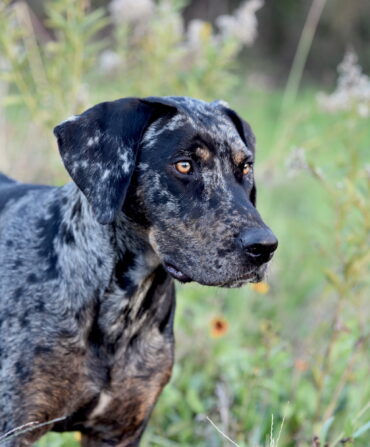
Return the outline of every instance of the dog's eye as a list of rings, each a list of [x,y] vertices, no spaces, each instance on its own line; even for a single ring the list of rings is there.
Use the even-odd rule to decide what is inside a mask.
[[[243,175],[246,175],[250,172],[251,168],[251,163],[245,162],[242,169]]]
[[[192,166],[190,162],[188,161],[180,161],[176,163],[175,162],[175,167],[178,172],[182,174],[190,174],[192,171]]]

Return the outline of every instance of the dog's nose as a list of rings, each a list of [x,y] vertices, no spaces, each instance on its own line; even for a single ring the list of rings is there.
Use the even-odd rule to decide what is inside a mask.
[[[257,265],[261,265],[269,261],[272,257],[278,245],[278,240],[269,228],[250,228],[244,230],[239,234],[238,239],[239,244],[252,262]]]

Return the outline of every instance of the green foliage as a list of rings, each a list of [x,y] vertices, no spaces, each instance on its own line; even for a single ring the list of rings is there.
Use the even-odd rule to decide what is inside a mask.
[[[45,2],[45,23],[41,25],[43,32],[37,32],[33,17],[26,3],[6,0],[0,4],[0,109],[6,107],[9,114],[16,114],[15,120],[32,121],[38,128],[38,136],[41,143],[38,149],[44,156],[41,160],[31,159],[32,171],[37,177],[64,179],[64,173],[55,168],[57,162],[56,151],[50,153],[49,147],[54,141],[51,130],[60,121],[73,114],[79,113],[95,103],[125,96],[172,95],[180,94],[210,99],[218,95],[225,96],[236,84],[237,79],[233,72],[236,57],[242,46],[235,38],[216,36],[215,31],[210,23],[200,21],[191,42],[185,32],[181,12],[185,4],[178,0],[161,0],[153,6],[155,13],[147,20],[126,20],[102,9],[88,10],[89,1],[57,0]],[[49,175],[44,172],[45,156],[51,169]],[[5,162],[14,163],[11,155],[5,155]],[[13,154],[11,142],[7,149],[8,154]],[[107,57],[115,63],[107,62]]]
[[[230,68],[235,66],[240,43],[230,38],[220,41],[210,23],[200,22],[195,48],[184,34],[181,12],[183,3],[160,0],[150,21],[117,23],[102,10],[88,11],[84,2],[57,0],[47,3],[49,37],[43,41],[30,24],[27,7],[7,1],[0,4],[0,49],[5,63],[1,76],[7,92],[1,103],[8,106],[3,134],[13,135],[9,145],[21,159],[28,151],[39,152],[42,138],[34,139],[33,146],[23,132],[28,116],[32,117],[31,129],[39,125],[41,135],[49,138],[51,128],[62,119],[98,101],[124,96],[185,94],[209,99],[224,97],[252,124],[258,140],[256,171],[259,185],[258,209],[279,237],[280,245],[273,262],[267,286],[229,291],[189,285],[179,288],[178,307],[176,316],[177,356],[173,377],[160,399],[143,440],[143,446],[207,446],[218,447],[230,445],[207,420],[206,416],[240,446],[247,447],[305,447],[328,443],[330,447],[349,445],[350,438],[356,447],[368,447],[370,438],[369,325],[368,298],[370,294],[369,274],[370,188],[368,157],[370,134],[368,122],[351,112],[329,115],[319,110],[311,89],[300,95],[278,120],[283,94],[272,91],[240,90],[238,98],[232,95],[235,76]],[[73,434],[48,434],[38,446],[74,446],[77,442]],[[30,173],[19,170],[18,175],[36,179],[42,162],[29,167]],[[102,57],[107,49],[114,58],[114,67],[105,68]],[[42,145],[49,160],[57,161],[57,153]],[[215,318],[223,324],[224,330],[214,330]],[[59,182],[60,163],[51,178]],[[302,148],[295,152],[295,164],[289,154],[295,148]],[[103,41],[97,38],[103,32],[110,37]]]
[[[101,43],[92,42],[92,38],[107,23],[103,10],[99,9],[92,12],[87,12],[84,1],[76,2],[72,0],[55,0],[51,3],[46,2],[47,24],[54,34],[44,37],[45,42],[41,42],[41,38],[35,32],[30,13],[25,3],[16,3],[11,6],[9,1],[4,1],[0,7],[0,52],[3,56],[6,67],[1,74],[1,79],[10,84],[11,93],[4,98],[3,104],[21,104],[26,106],[35,122],[49,133],[58,120],[65,118],[69,114],[78,112],[86,107],[86,100],[83,94],[83,82],[92,66],[97,51],[101,48]]]
[[[62,435],[55,433],[51,432],[47,434],[49,435],[43,437],[37,444],[38,447],[79,447],[79,442],[77,439],[76,433],[67,433]]]
[[[7,0],[0,7],[0,51],[6,66],[0,78],[11,86],[11,93],[3,99],[3,105],[20,104],[25,105],[37,124],[49,131],[57,121],[71,114],[80,112],[93,100],[109,91],[109,83],[114,86],[114,96],[164,94],[185,94],[210,98],[220,91],[220,85],[226,94],[237,80],[230,70],[235,67],[235,58],[242,45],[234,39],[216,39],[211,23],[202,22],[196,36],[196,42],[190,47],[186,39],[181,11],[183,4],[177,0],[161,0],[156,6],[156,12],[148,23],[134,22],[113,23],[113,18],[108,18],[104,9],[88,10],[86,1],[76,2],[72,0],[56,0],[45,4],[47,18],[44,22],[50,31],[43,39],[35,32],[28,7],[23,3],[10,4]],[[101,70],[105,70],[103,60],[99,59],[101,50],[109,47],[110,52],[118,61],[113,70],[106,74],[106,85],[100,85],[104,79]],[[103,28],[112,34],[112,40],[99,40],[98,37]],[[94,95],[94,86],[99,86],[99,92]],[[91,89],[87,90],[86,83],[90,83]]]
[[[185,26],[181,13],[185,2],[177,0],[160,0],[155,6],[155,14],[148,20],[127,21],[121,20],[117,26],[112,16],[113,38],[113,45],[110,49],[110,54],[116,57],[117,63],[114,70],[109,74],[109,79],[120,82],[123,96],[128,95],[149,96],[154,92],[158,95],[174,95],[179,94],[200,97],[206,99],[213,98],[220,90],[227,94],[236,84],[236,78],[231,70],[236,68],[235,59],[241,48],[240,42],[233,38],[223,39],[216,35],[211,23],[200,21],[191,38],[185,31]]]

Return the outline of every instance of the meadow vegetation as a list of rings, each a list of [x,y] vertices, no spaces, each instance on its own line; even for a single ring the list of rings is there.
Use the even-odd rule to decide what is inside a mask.
[[[256,34],[255,12],[263,3],[253,0],[232,15],[219,17],[217,28],[206,22],[194,21],[185,29],[181,14],[182,2],[178,0],[137,1],[136,15],[131,0],[113,0],[108,10],[89,11],[86,3],[67,0],[47,2],[47,35],[38,34],[25,3],[12,4],[7,0],[0,5],[0,170],[23,180],[62,183],[67,180],[52,135],[52,127],[69,115],[80,112],[96,102],[125,96],[166,95],[178,94],[208,99],[222,98],[251,123],[257,137],[257,163],[258,207],[265,220],[278,236],[280,244],[266,282],[236,290],[209,288],[193,285],[178,287],[178,305],[175,325],[177,344],[174,374],[155,409],[143,441],[143,447],[190,446],[224,447],[235,444],[241,447],[370,446],[370,308],[369,245],[370,223],[369,189],[370,185],[370,79],[363,73],[353,53],[348,53],[339,69],[338,83],[332,93],[318,95],[319,86],[305,86],[282,108],[284,92],[266,85],[262,88],[247,83],[237,60],[242,48],[252,44]],[[38,447],[62,447],[78,445],[78,434],[50,434],[39,442]],[[247,24],[254,34],[235,33]],[[233,441],[227,440],[206,417]]]

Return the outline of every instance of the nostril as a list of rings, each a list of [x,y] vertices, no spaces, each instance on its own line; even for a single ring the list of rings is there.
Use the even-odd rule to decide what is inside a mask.
[[[245,230],[240,234],[238,238],[241,247],[253,262],[260,264],[267,262],[272,258],[274,252],[278,246],[278,242],[271,230],[264,228],[254,228]]]
[[[262,262],[266,262],[271,259],[273,251],[270,247],[262,244],[254,244],[245,248],[246,253],[251,257],[255,259],[260,259],[264,261]]]
[[[257,244],[255,244],[245,247],[247,252],[251,255],[254,256],[260,256],[261,252],[263,251],[263,247],[261,245]]]

